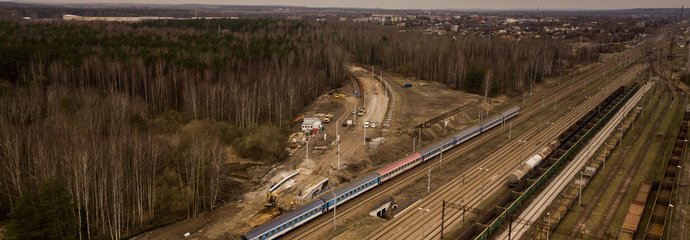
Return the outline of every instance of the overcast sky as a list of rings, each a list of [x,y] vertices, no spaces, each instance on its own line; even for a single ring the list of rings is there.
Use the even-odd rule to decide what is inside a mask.
[[[200,0],[196,1],[192,0],[90,0],[86,1],[80,0],[28,0],[32,2],[57,3],[149,3],[162,4],[166,3],[175,4],[189,3],[206,4],[251,5],[288,5],[318,7],[352,7],[375,8],[404,9],[445,9],[449,8],[466,9],[536,9],[538,5],[542,9],[614,9],[637,8],[678,8],[684,4],[688,5],[688,0],[253,0]]]

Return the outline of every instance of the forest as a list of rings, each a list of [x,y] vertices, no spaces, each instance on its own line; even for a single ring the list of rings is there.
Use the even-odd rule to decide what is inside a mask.
[[[577,64],[597,61],[598,49],[585,48],[575,49],[556,40],[530,40],[519,42],[501,39],[436,37],[417,32],[402,33],[377,26],[319,22],[266,20],[168,20],[135,23],[77,22],[50,21],[44,22],[0,21],[0,220],[10,220],[5,230],[8,239],[120,239],[214,209],[240,197],[225,164],[234,153],[269,164],[284,162],[286,134],[292,131],[289,120],[320,94],[346,83],[345,63],[374,64],[404,75],[443,83],[456,89],[490,96],[522,91]]]
[[[558,40],[528,40],[514,41],[497,39],[440,37],[427,36],[421,37],[419,32],[407,32],[377,31],[374,27],[365,25],[349,25],[342,28],[351,37],[344,40],[344,46],[357,62],[382,66],[394,72],[413,77],[441,82],[457,89],[490,97],[495,95],[529,90],[536,83],[541,83],[546,76],[554,76],[565,71],[575,65],[599,60],[599,49],[590,47],[575,48]]]

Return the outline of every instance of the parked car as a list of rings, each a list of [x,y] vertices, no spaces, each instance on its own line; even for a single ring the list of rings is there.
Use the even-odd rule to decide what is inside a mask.
[[[369,121],[365,121],[364,124],[364,128],[368,128],[369,126]]]
[[[377,124],[372,122],[371,124],[370,122],[370,127],[372,128],[376,128]]]

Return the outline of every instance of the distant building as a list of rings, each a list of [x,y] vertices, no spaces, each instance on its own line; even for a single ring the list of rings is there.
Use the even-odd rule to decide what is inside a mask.
[[[147,20],[157,20],[174,19],[171,17],[154,17],[150,16],[142,17],[87,17],[68,14],[67,15],[63,15],[63,20],[68,21],[101,21],[124,22],[137,22]]]
[[[373,14],[371,17],[372,21],[375,22],[383,23],[387,22],[391,22],[391,17],[392,19],[393,15],[381,14]]]

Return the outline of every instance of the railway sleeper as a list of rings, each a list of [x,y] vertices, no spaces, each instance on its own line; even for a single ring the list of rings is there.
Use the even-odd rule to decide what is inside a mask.
[[[660,204],[667,205],[671,199],[672,195],[672,190],[670,189],[661,189],[658,193],[657,204]]]
[[[672,189],[674,184],[675,184],[675,178],[673,177],[666,177],[662,180],[660,188],[661,187],[663,189]]]
[[[669,164],[669,167],[668,165],[665,172],[665,176],[673,180],[675,180],[676,174],[677,176],[678,168],[677,169],[676,165],[673,165]]]
[[[659,211],[655,211],[655,213],[652,213],[651,220],[652,223],[661,224],[663,224],[666,214],[666,213],[665,209],[662,209],[658,208],[660,209]]]

